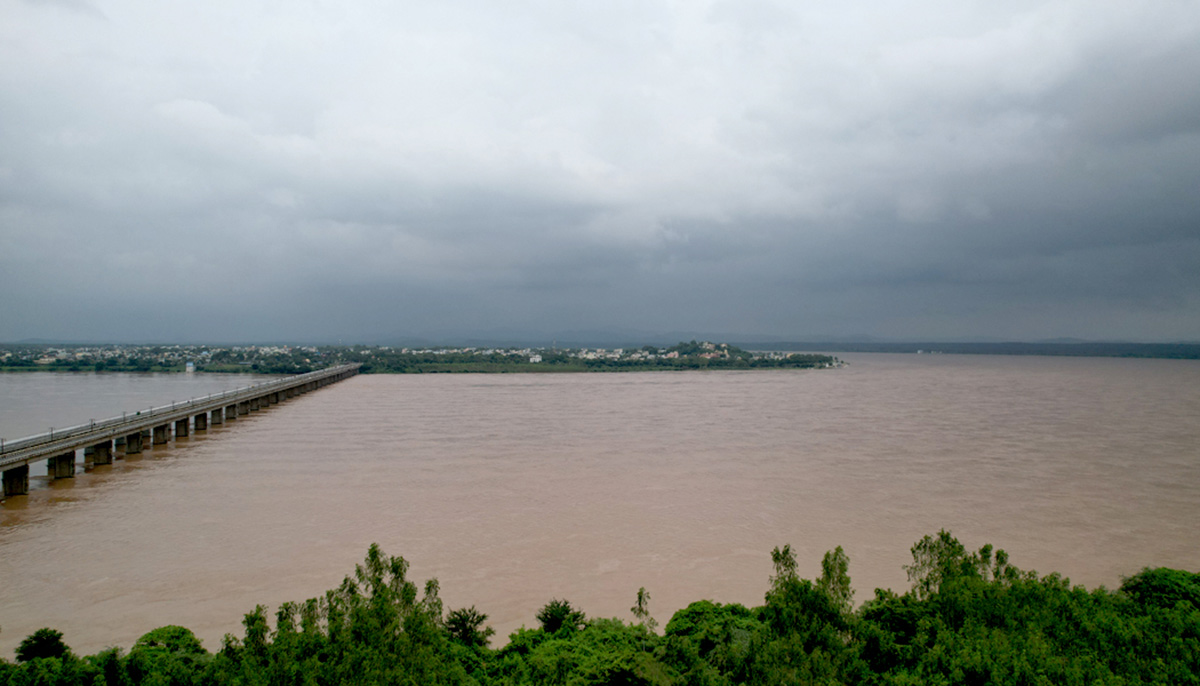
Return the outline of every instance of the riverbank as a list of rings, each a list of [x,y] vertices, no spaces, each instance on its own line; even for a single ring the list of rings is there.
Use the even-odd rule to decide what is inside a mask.
[[[361,373],[506,373],[660,371],[714,369],[814,369],[840,366],[840,361],[830,355],[781,351],[748,351],[729,344],[691,341],[664,348],[649,345],[634,349],[616,348],[411,348],[383,346],[334,346],[312,347],[267,346],[131,346],[69,347],[27,346],[0,350],[0,371],[117,372],[298,374],[343,364],[361,364]]]
[[[218,651],[209,652],[189,629],[171,624],[146,632],[127,652],[113,647],[83,658],[75,657],[59,632],[47,627],[29,634],[16,649],[17,665],[0,660],[0,684],[161,683],[204,684],[264,683],[581,684],[637,684],[642,685],[820,683],[1052,683],[1195,684],[1200,669],[1200,574],[1164,568],[1144,569],[1113,590],[1073,587],[1056,573],[1043,576],[1014,567],[1005,552],[986,545],[972,552],[945,530],[915,542],[907,570],[913,586],[902,594],[880,589],[856,609],[850,582],[850,561],[840,546],[824,555],[817,579],[801,579],[796,556],[790,545],[770,552],[774,567],[761,606],[696,600],[674,614],[658,634],[651,594],[644,587],[630,593],[632,623],[618,618],[591,618],[567,599],[551,599],[531,619],[537,623],[511,633],[505,646],[493,650],[486,608],[445,606],[436,578],[420,586],[408,577],[409,561],[387,555],[373,543],[364,561],[338,587],[307,601],[282,603],[273,615],[261,604],[244,616],[242,638],[227,635]]]

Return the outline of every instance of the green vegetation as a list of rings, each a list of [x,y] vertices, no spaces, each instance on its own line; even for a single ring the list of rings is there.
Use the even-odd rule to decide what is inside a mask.
[[[700,600],[674,614],[661,635],[655,632],[646,589],[639,589],[632,611],[637,623],[589,617],[565,599],[553,599],[535,615],[540,627],[515,631],[504,648],[490,649],[486,616],[473,607],[445,612],[434,579],[425,584],[423,593],[407,578],[408,562],[371,547],[363,564],[337,588],[302,603],[285,603],[276,611],[273,628],[262,605],[245,616],[243,638],[227,635],[217,653],[209,653],[188,629],[168,625],[145,634],[126,655],[116,648],[81,658],[74,655],[52,629],[40,629],[20,644],[16,664],[0,660],[0,685],[55,684],[121,685],[160,684],[624,684],[717,686],[735,684],[859,684],[900,686],[930,684],[1200,684],[1200,575],[1178,570],[1145,569],[1115,590],[1075,588],[1056,574],[1041,576],[1012,567],[1005,552],[986,546],[973,553],[945,531],[916,542],[907,571],[914,586],[903,594],[883,590],[854,610],[846,554],[839,548],[826,554],[818,580],[800,579],[790,546],[771,552],[775,568],[762,606],[754,608]]]
[[[70,650],[62,641],[62,633],[48,628],[44,628],[35,632],[23,640],[16,651],[16,658],[18,662],[23,663],[36,659],[47,658],[61,658],[69,654]]]
[[[0,349],[0,371],[139,372],[181,372],[190,364],[196,372],[222,373],[298,374],[346,363],[361,363],[360,373],[488,373],[624,371],[712,369],[809,368],[836,366],[840,362],[828,355],[779,352],[749,352],[731,345],[692,341],[661,349],[651,345],[636,349],[435,348],[415,349],[380,346],[332,346],[310,347],[269,346],[114,346],[84,347],[18,346]]]
[[[330,353],[336,364],[360,363],[360,373],[516,373],[593,372],[616,371],[667,371],[713,369],[817,368],[839,365],[837,358],[820,354],[774,353],[753,353],[731,345],[692,341],[665,348],[646,346],[636,349],[438,349],[418,350],[360,346],[322,350]]]

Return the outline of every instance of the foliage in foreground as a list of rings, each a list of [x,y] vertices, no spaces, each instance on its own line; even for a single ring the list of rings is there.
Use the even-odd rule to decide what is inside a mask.
[[[648,610],[649,594],[640,588],[632,611],[638,623],[589,618],[566,600],[553,599],[537,613],[538,628],[516,630],[502,649],[490,649],[487,616],[473,607],[445,612],[433,579],[422,590],[406,578],[408,563],[373,546],[352,576],[320,598],[280,606],[272,623],[261,605],[245,616],[243,638],[227,636],[217,653],[209,653],[186,627],[166,626],[147,633],[125,654],[116,648],[77,658],[51,628],[37,631],[20,644],[15,664],[0,659],[0,685],[103,684],[112,686],[218,684],[624,684],[718,686],[732,684],[1200,684],[1200,574],[1162,568],[1142,570],[1116,590],[1075,588],[1056,574],[1041,576],[1012,567],[1005,553],[986,546],[972,553],[945,530],[915,543],[907,571],[914,586],[904,594],[877,589],[873,598],[854,610],[846,556],[840,547],[825,556],[820,579],[800,579],[790,546],[772,552],[775,570],[760,608],[700,600],[675,613],[659,635]]]

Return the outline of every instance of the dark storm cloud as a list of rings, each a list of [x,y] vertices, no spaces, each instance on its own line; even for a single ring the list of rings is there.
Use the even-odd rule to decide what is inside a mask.
[[[498,330],[628,329],[722,331],[797,336],[856,333],[927,338],[966,336],[1013,337],[1200,338],[1200,25],[1200,2],[1176,1],[1146,7],[1096,2],[898,3],[800,7],[766,1],[697,3],[618,2],[594,7],[531,2],[502,6],[471,2],[315,5],[215,2],[193,7],[61,0],[4,4],[0,49],[0,338],[340,339]]]

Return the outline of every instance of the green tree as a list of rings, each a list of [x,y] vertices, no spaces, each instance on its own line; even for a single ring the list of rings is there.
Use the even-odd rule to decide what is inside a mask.
[[[650,614],[648,607],[650,599],[650,595],[644,587],[640,587],[637,594],[635,604],[630,610],[642,625],[652,632],[656,629],[658,623]]]
[[[788,582],[798,580],[797,563],[795,554],[789,543],[781,549],[777,547],[773,549],[771,555],[775,573],[770,580],[772,587],[777,588]]]
[[[853,598],[854,592],[848,572],[849,560],[841,546],[837,546],[835,550],[827,552],[822,561],[822,573],[817,582],[817,588],[826,593],[840,610],[844,613],[850,613],[853,609]]]
[[[763,626],[749,609],[739,604],[723,605],[706,600],[694,602],[674,614],[665,626],[664,639],[667,658],[671,665],[683,674],[687,683],[704,683],[717,684],[745,682],[752,638],[762,630]]]
[[[511,664],[507,683],[602,685],[666,685],[679,683],[678,675],[656,657],[659,638],[641,625],[627,625],[617,619],[593,619],[578,631],[562,631],[534,645],[520,665]]]
[[[765,628],[756,634],[752,643],[749,671],[751,683],[773,684],[782,683],[836,683],[842,671],[854,662],[855,656],[847,641],[850,625],[834,599],[811,581],[798,576],[795,554],[789,545],[772,550],[772,560],[776,570],[759,616]]]
[[[153,676],[164,678],[167,683],[189,683],[194,675],[198,674],[211,657],[191,631],[181,626],[169,625],[148,632],[138,639],[125,662],[127,675],[135,683],[154,681]],[[110,660],[98,665],[107,673],[114,669]]]
[[[1200,609],[1200,574],[1194,574],[1186,571],[1163,568],[1146,568],[1137,574],[1124,580],[1120,587],[1122,591],[1141,605],[1170,609],[1181,603],[1188,603],[1192,608]]]
[[[149,649],[160,648],[172,653],[206,653],[200,641],[191,630],[181,626],[173,625],[168,625],[153,630],[143,635],[135,642],[134,649]]]
[[[553,599],[536,614],[536,618],[546,633],[555,634],[561,630],[572,631],[580,629],[584,626],[586,618],[583,612],[575,609],[566,599]]]
[[[460,643],[469,647],[487,647],[490,638],[494,633],[494,629],[490,627],[483,627],[489,615],[479,612],[474,606],[453,610],[447,615],[446,626],[452,638]]]
[[[70,650],[62,640],[62,632],[48,628],[41,628],[21,641],[16,651],[16,660],[21,663],[40,658],[61,658],[70,654]]]

